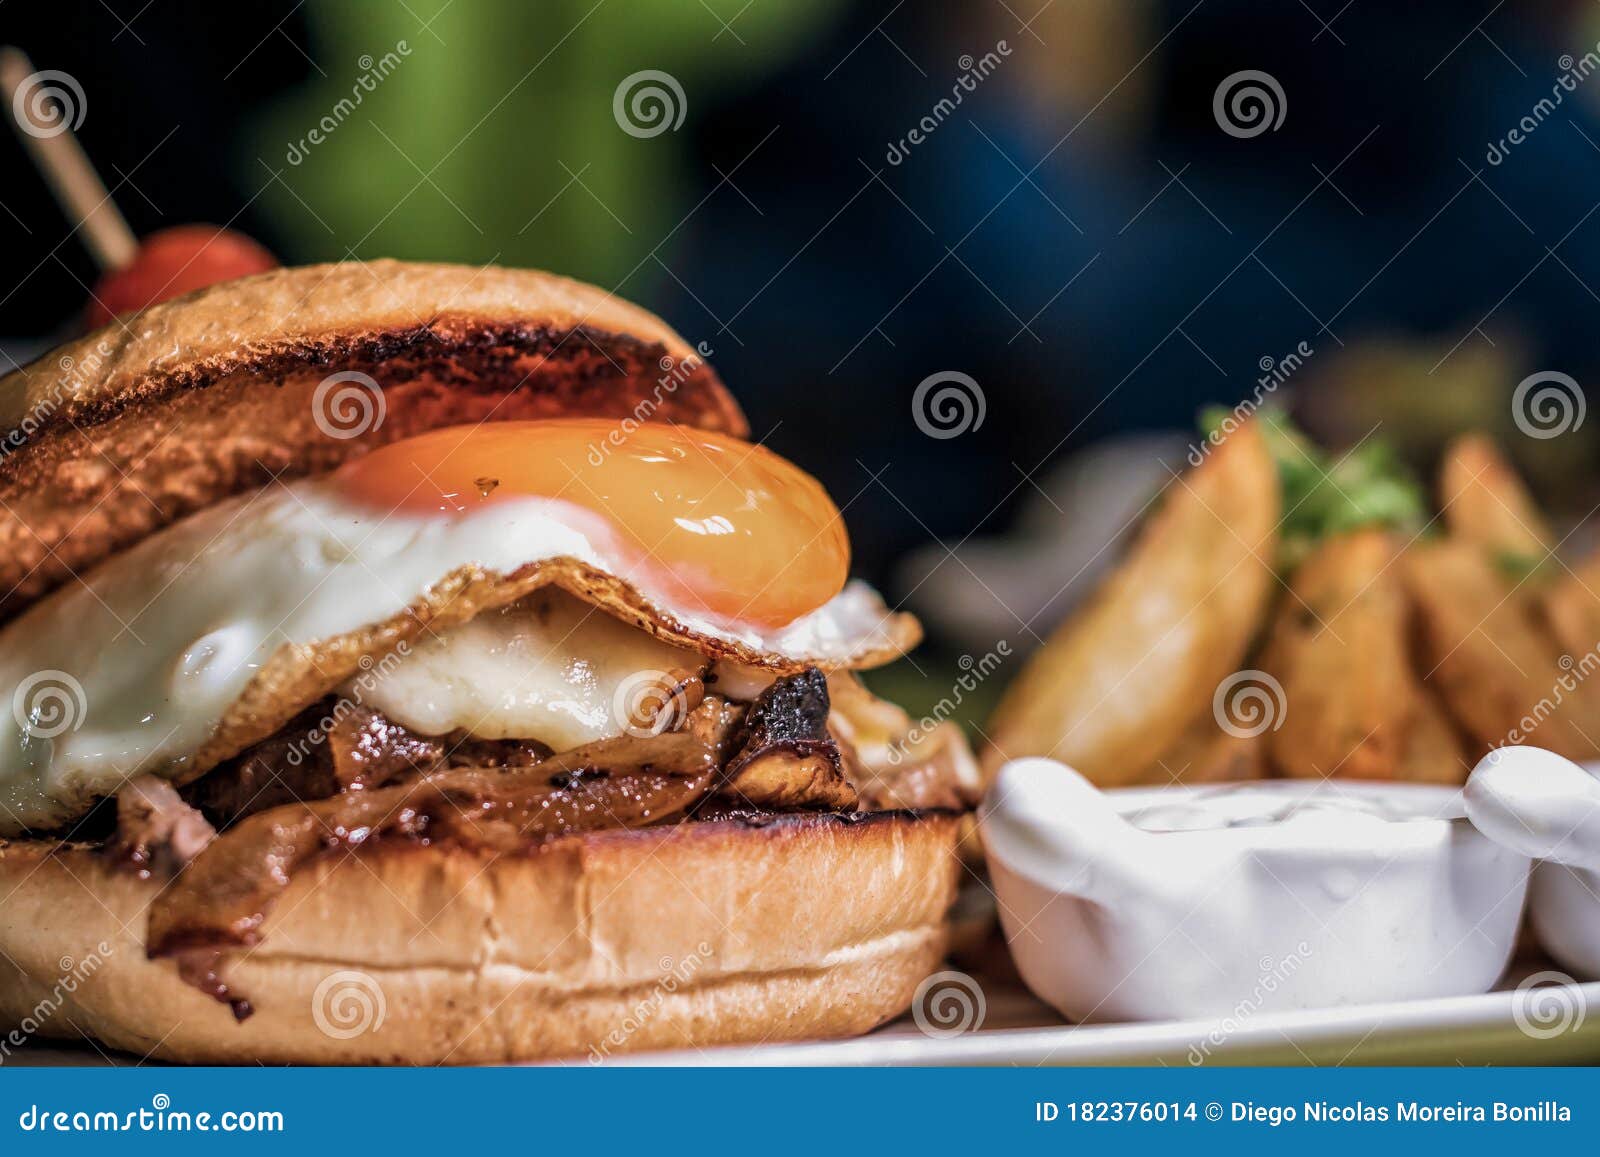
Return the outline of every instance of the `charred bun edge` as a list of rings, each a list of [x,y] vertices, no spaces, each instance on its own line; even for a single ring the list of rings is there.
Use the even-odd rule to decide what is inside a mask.
[[[268,343],[150,373],[128,382],[125,389],[72,396],[44,418],[0,435],[1,463],[9,463],[17,451],[69,424],[83,432],[141,406],[157,406],[177,392],[209,388],[238,375],[278,387],[301,371],[357,370],[388,378],[381,387],[412,380],[431,370],[441,382],[479,393],[510,393],[521,384],[533,392],[580,396],[586,390],[604,396],[623,381],[652,386],[673,368],[662,364],[672,349],[667,343],[587,325],[564,327],[487,317],[445,314],[407,328],[322,335],[311,340]],[[661,404],[671,412],[702,419],[690,424],[744,436],[748,431],[738,410],[704,394],[716,377],[703,363],[685,375],[696,389],[673,388],[690,395],[688,408],[664,396]],[[514,360],[525,356],[541,359],[533,375],[519,368]],[[13,378],[40,364],[36,362],[9,377]],[[12,384],[0,378],[0,394]],[[699,358],[692,350],[683,359]]]
[[[745,437],[748,423],[704,357],[656,317],[591,286],[534,271],[380,262],[281,270],[215,286],[143,311],[67,345],[0,379],[0,591],[0,621],[111,554],[231,494],[330,469],[379,445],[447,425],[487,421],[580,416],[674,422]],[[349,383],[354,410],[330,413],[329,375],[346,372],[367,378]]]

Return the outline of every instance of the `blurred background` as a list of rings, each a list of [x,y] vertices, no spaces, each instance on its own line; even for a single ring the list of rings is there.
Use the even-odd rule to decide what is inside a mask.
[[[1531,374],[1567,374],[1578,392],[1596,375],[1600,277],[1600,11],[1583,3],[1326,0],[970,0],[967,4],[833,0],[262,0],[246,5],[108,0],[6,0],[0,37],[82,87],[80,139],[137,234],[200,220],[246,232],[288,264],[381,256],[542,267],[594,282],[656,310],[711,357],[747,409],[757,436],[819,475],[847,514],[861,572],[925,614],[946,659],[1005,633],[1025,650],[1063,614],[1142,495],[1179,469],[1204,405],[1271,398],[1333,448],[1381,436],[1422,472],[1450,433],[1473,426],[1499,432],[1544,499],[1573,522],[1595,504],[1595,424],[1576,423],[1559,438],[1516,437],[1512,393]],[[96,266],[10,134],[0,139],[0,368],[80,327]]]

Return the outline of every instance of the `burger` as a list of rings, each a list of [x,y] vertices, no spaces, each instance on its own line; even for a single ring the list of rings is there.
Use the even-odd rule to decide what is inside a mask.
[[[916,725],[857,678],[916,644],[920,627],[848,574],[850,551],[840,512],[814,478],[759,444],[706,358],[655,317],[592,287],[538,272],[381,262],[279,270],[212,287],[120,320],[0,380],[0,1023],[182,1062],[476,1063],[858,1034],[902,1012],[943,955],[960,866],[953,851],[977,773],[955,727]]]

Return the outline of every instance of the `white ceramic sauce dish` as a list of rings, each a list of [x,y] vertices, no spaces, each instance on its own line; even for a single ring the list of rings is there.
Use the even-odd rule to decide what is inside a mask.
[[[1003,767],[980,812],[980,827],[1010,948],[1026,984],[1068,1018],[1080,1022],[1217,1017],[1486,992],[1502,973],[1511,955],[1526,893],[1531,858],[1485,838],[1466,820],[1460,791],[1445,787],[1347,782],[1264,781],[1244,784],[1100,791],[1072,769],[1048,759],[1024,759]]]
[[[1531,883],[1529,899],[1531,922],[1541,944],[1553,959],[1580,980],[1600,980],[1600,871],[1578,868],[1552,862],[1543,862],[1536,866]]]
[[[1576,764],[1550,752],[1528,747],[1507,747],[1491,753],[1476,768],[1466,790],[1466,807],[1473,822],[1501,842],[1539,858],[1530,884],[1529,911],[1534,933],[1552,959],[1581,979],[1600,979],[1600,763]]]

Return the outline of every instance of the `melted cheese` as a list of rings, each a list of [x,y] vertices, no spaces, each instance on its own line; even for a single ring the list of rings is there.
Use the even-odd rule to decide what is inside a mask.
[[[659,677],[677,670],[698,670],[707,662],[699,654],[664,643],[560,591],[549,590],[425,640],[394,664],[387,663],[348,686],[344,692],[419,733],[437,736],[460,730],[482,738],[533,738],[558,751],[622,733],[638,717]]]

